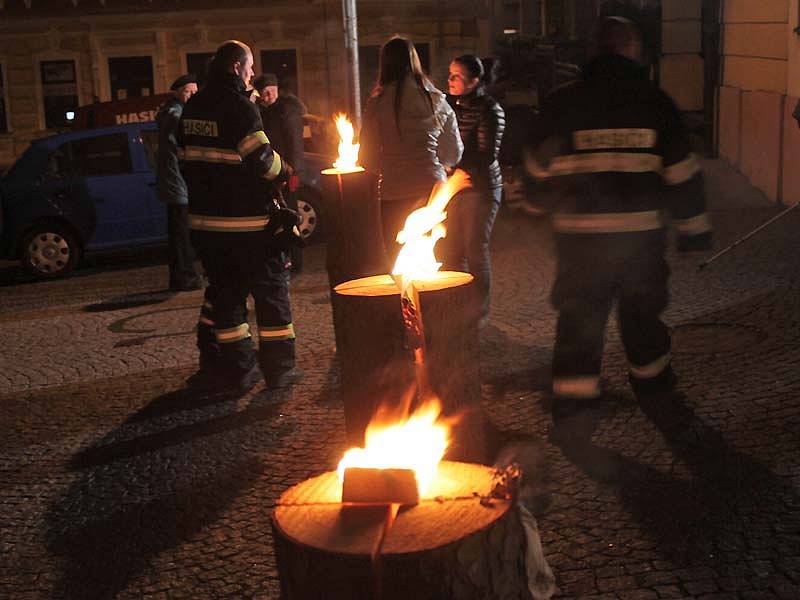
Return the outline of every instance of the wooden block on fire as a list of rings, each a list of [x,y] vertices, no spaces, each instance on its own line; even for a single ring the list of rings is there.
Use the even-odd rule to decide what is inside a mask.
[[[384,469],[352,467],[345,470],[342,491],[342,502],[414,505],[419,504],[419,495],[417,483],[413,470],[394,468]]]

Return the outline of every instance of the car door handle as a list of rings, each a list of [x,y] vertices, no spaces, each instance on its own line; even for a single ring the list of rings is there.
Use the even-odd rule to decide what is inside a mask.
[[[156,182],[151,182],[147,184],[149,187],[153,187],[153,188],[157,186]]]

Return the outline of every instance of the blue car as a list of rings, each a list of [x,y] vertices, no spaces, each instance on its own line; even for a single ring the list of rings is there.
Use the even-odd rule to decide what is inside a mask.
[[[26,268],[37,276],[52,277],[63,275],[75,268],[86,253],[165,243],[167,236],[165,205],[158,200],[155,188],[155,175],[158,135],[156,123],[150,122],[68,132],[34,141],[0,181],[0,257],[19,259]],[[305,153],[310,179],[302,183],[298,205],[303,222],[299,228],[308,240],[319,236],[321,209],[319,186],[319,170],[329,161],[320,155]]]

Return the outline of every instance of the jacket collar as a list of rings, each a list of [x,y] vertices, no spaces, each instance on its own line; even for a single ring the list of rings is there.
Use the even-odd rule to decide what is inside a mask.
[[[468,93],[458,96],[453,97],[458,105],[464,105],[468,106],[475,103],[481,98],[486,95],[486,91],[483,85],[479,84],[475,89]]]
[[[243,81],[235,74],[226,72],[226,73],[214,76],[211,80],[211,83],[234,91],[238,93],[245,94],[246,92],[246,88]]]

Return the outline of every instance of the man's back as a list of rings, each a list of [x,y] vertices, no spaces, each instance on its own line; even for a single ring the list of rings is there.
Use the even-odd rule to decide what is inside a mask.
[[[543,105],[541,122],[543,130],[538,149],[529,165],[535,177],[552,178],[558,200],[556,210],[582,213],[643,211],[663,208],[662,187],[669,167],[690,157],[689,146],[676,108],[668,96],[647,80],[645,70],[634,62],[619,56],[605,54],[589,64],[582,80],[555,90]],[[694,161],[690,176],[698,171]]]
[[[182,169],[189,189],[190,212],[194,214],[229,216],[263,215],[267,213],[267,203],[271,196],[271,182],[253,169],[248,157],[260,148],[255,139],[252,148],[248,139],[262,130],[261,119],[254,105],[239,92],[232,80],[212,81],[192,98],[184,108],[179,135],[184,157]]]

